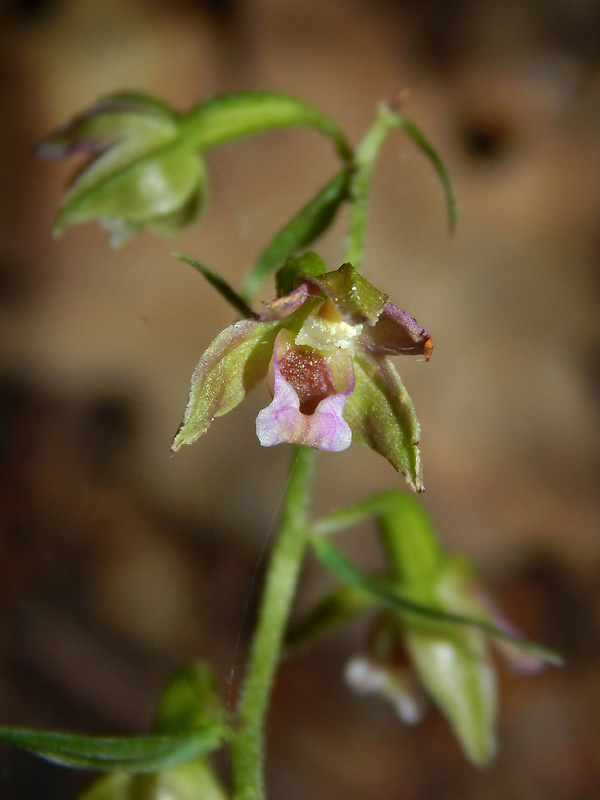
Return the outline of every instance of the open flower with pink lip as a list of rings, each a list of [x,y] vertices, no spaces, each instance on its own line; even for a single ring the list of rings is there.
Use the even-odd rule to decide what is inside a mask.
[[[413,405],[389,356],[398,354],[431,356],[432,344],[430,335],[348,264],[328,273],[319,257],[309,253],[287,265],[288,290],[264,306],[259,314],[248,311],[249,318],[235,323],[218,335],[200,360],[195,372],[183,423],[173,443],[174,450],[201,437],[215,417],[222,416],[240,403],[257,383],[266,377],[273,401],[257,415],[256,430],[262,446],[289,443],[335,452],[348,448],[353,437],[384,455],[415,490],[423,490],[418,447],[420,432]]]

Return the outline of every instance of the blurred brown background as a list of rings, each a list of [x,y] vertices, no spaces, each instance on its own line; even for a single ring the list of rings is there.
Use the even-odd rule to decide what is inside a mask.
[[[361,644],[365,626],[350,629],[281,669],[270,720],[270,796],[286,800],[378,797],[382,800],[498,799],[593,800],[600,781],[599,525],[600,257],[600,4],[594,0],[239,0],[4,0],[0,36],[0,715],[2,723],[124,733],[147,729],[162,685],[176,664],[202,656],[214,661],[231,702],[242,667],[260,581],[252,578],[282,493],[290,449],[261,450],[254,435],[254,415],[267,399],[265,387],[192,448],[171,457],[169,445],[182,415],[193,365],[215,334],[231,321],[231,313],[191,269],[169,257],[172,249],[195,255],[236,284],[276,228],[323,184],[335,166],[329,147],[312,132],[287,130],[210,153],[211,203],[200,225],[172,241],[142,236],[111,253],[105,235],[93,225],[70,230],[59,242],[50,237],[53,218],[72,165],[39,163],[30,154],[36,140],[102,95],[124,88],[152,91],[183,111],[208,94],[251,87],[285,91],[315,103],[336,118],[356,143],[368,126],[377,102],[408,86],[407,112],[427,133],[452,170],[460,202],[458,233],[448,240],[441,192],[429,165],[400,134],[389,139],[376,179],[365,273],[430,330],[437,346],[431,364],[401,362],[400,369],[420,413],[427,491],[425,500],[449,548],[468,552],[521,629],[566,653],[569,668],[532,679],[503,674],[499,757],[483,774],[466,764],[443,721],[433,711],[418,730],[404,729],[384,704],[352,696],[339,678],[345,661]],[[348,452],[322,457],[315,506],[320,512],[401,482],[388,464],[355,445]],[[5,749],[1,751],[0,798],[66,800],[88,779]],[[377,564],[376,551],[367,528],[347,537],[354,557]],[[335,228],[320,249],[332,269],[343,259],[343,226]],[[313,564],[306,573],[300,602],[306,604],[327,582]]]

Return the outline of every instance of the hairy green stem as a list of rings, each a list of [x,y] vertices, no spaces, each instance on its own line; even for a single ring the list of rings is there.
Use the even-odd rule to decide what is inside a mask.
[[[296,447],[294,454],[290,476],[284,500],[280,529],[270,560],[253,643],[249,667],[238,710],[240,727],[232,741],[231,750],[233,770],[233,800],[264,800],[264,738],[265,718],[283,641],[303,559],[306,551],[309,530],[308,511],[310,486],[316,452],[308,448]]]

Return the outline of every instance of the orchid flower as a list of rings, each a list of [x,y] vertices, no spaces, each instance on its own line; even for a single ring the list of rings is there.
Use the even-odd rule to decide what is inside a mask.
[[[293,260],[293,288],[264,305],[259,314],[247,310],[249,318],[235,323],[219,334],[202,356],[193,376],[190,395],[183,422],[173,444],[174,451],[204,434],[215,417],[221,416],[236,407],[259,381],[266,378],[273,401],[257,415],[256,430],[262,446],[290,443],[330,451],[340,451],[349,447],[353,437],[380,453],[403,475],[414,490],[423,490],[419,451],[420,429],[411,400],[389,356],[397,354],[431,356],[432,337],[409,316],[390,302],[348,263],[329,273],[321,260],[314,253]],[[310,267],[310,274],[300,274],[300,267]]]
[[[373,623],[366,655],[352,659],[345,670],[346,681],[361,693],[377,693],[392,702],[401,719],[409,723],[418,722],[424,710],[426,694],[431,698],[448,720],[467,757],[478,766],[489,762],[496,750],[497,680],[490,645],[494,645],[516,671],[531,674],[539,672],[554,655],[526,641],[506,619],[483,587],[469,561],[464,557],[444,551],[434,528],[421,505],[398,493],[390,499],[388,511],[378,518],[379,534],[390,570],[383,580],[386,586],[406,600],[434,612],[429,618],[387,608],[380,611]],[[461,618],[482,621],[484,628],[452,622]]]
[[[205,195],[206,171],[203,156],[180,140],[181,117],[166,105],[151,97],[137,93],[121,93],[105,98],[61,127],[39,144],[36,153],[45,158],[62,159],[82,152],[91,158],[75,177],[65,197],[55,225],[55,235],[60,235],[67,226],[97,218],[108,232],[112,247],[118,247],[138,230],[146,229],[161,233],[177,232],[199,217]]]

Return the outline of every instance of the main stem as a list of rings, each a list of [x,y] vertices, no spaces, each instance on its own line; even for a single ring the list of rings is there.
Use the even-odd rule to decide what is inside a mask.
[[[316,451],[303,447],[296,447],[284,502],[281,524],[269,565],[255,633],[247,676],[238,710],[239,728],[231,743],[234,800],[264,800],[264,737],[265,719],[286,628],[306,548],[310,525],[308,517],[309,493]],[[356,169],[350,186],[350,210],[349,229],[346,244],[346,259],[358,269],[362,258],[373,167],[382,144],[392,126],[389,110],[383,105],[375,122],[356,152]]]
[[[295,447],[290,476],[284,500],[281,525],[269,563],[263,596],[261,601],[248,672],[238,711],[240,727],[231,743],[234,800],[264,800],[264,735],[265,719],[286,628],[307,544],[309,493],[316,451],[303,447]]]

